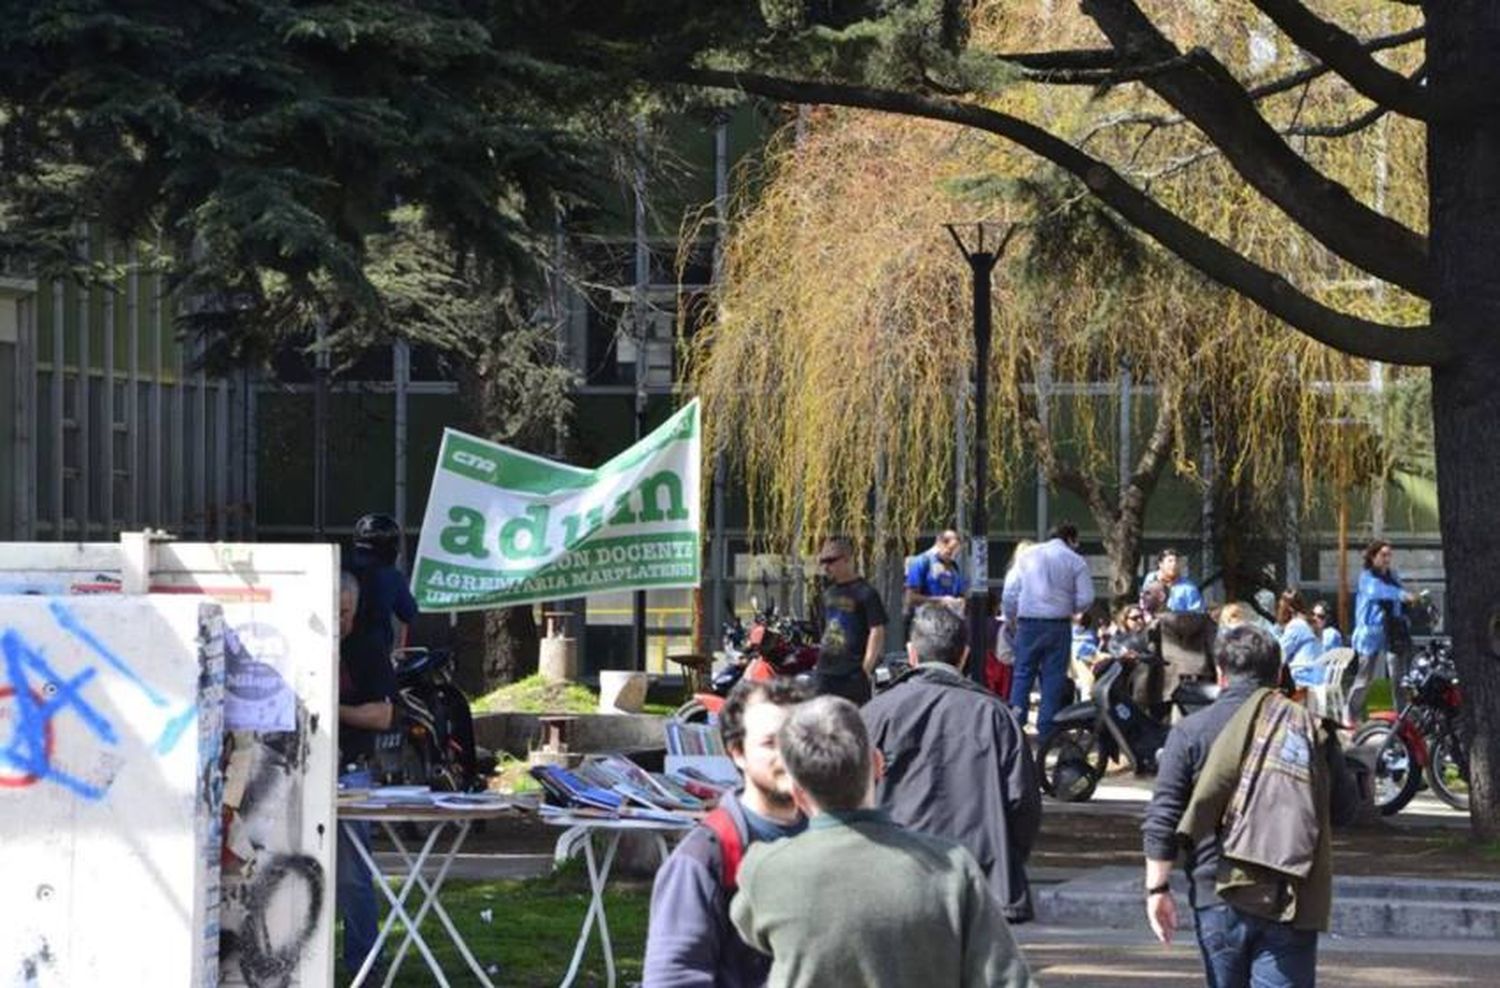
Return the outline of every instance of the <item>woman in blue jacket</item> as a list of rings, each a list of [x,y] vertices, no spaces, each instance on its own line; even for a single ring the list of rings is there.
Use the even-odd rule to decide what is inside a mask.
[[[1349,708],[1356,722],[1364,720],[1366,692],[1376,664],[1388,647],[1388,622],[1405,621],[1404,606],[1415,600],[1415,596],[1405,590],[1398,574],[1391,566],[1392,548],[1389,542],[1375,539],[1364,551],[1364,567],[1358,580],[1354,621],[1350,644],[1357,656],[1358,670],[1349,698]],[[1398,684],[1402,668],[1391,668],[1393,686]]]
[[[1276,620],[1283,663],[1288,669],[1294,682],[1301,687],[1323,683],[1323,672],[1319,660],[1323,650],[1321,641],[1307,619],[1307,608],[1300,592],[1294,589],[1288,589],[1279,596],[1276,612]]]

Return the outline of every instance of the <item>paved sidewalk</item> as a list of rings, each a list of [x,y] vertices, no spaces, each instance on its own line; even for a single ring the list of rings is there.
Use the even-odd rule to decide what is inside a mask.
[[[1171,947],[1163,947],[1146,933],[1026,924],[1013,929],[1039,981],[1046,986],[1077,986],[1089,988],[1150,988],[1201,985],[1203,976],[1197,946],[1190,930],[1181,931]],[[1319,944],[1318,985],[1322,988],[1487,988],[1497,983],[1496,971],[1500,966],[1500,942],[1484,941],[1350,939],[1324,935]]]

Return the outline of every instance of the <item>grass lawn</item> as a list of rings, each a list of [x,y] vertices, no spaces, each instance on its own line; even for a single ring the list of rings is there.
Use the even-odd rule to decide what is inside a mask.
[[[502,881],[482,883],[446,882],[441,895],[444,906],[478,961],[491,970],[490,979],[497,985],[537,988],[558,985],[567,969],[589,902],[587,879],[580,863],[546,877],[527,881]],[[612,881],[606,895],[607,916],[616,962],[616,983],[623,986],[640,980],[649,908],[649,884]],[[479,984],[435,917],[429,916],[422,924],[424,936],[454,988]],[[420,954],[412,947],[394,984],[403,988],[428,988],[434,981]],[[605,985],[605,965],[595,929],[576,985]],[[386,959],[394,958],[394,945],[385,947]],[[487,923],[480,914],[489,909],[492,919]],[[348,983],[342,970],[336,984]]]

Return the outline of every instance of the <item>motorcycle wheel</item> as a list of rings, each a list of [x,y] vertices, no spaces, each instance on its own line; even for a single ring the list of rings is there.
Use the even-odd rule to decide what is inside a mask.
[[[1394,815],[1406,806],[1416,794],[1422,779],[1422,774],[1416,758],[1406,740],[1386,722],[1364,724],[1354,735],[1352,742],[1354,747],[1369,746],[1376,751],[1374,803],[1383,816]]]
[[[1044,740],[1037,753],[1037,762],[1040,769],[1040,784],[1044,793],[1065,802],[1083,802],[1091,798],[1102,775],[1102,756],[1097,747],[1093,731],[1087,728],[1074,727],[1057,730]]]
[[[672,718],[684,723],[707,724],[709,720],[709,711],[698,699],[690,699],[674,710]]]
[[[1469,809],[1469,786],[1467,778],[1468,768],[1461,756],[1447,739],[1440,739],[1434,743],[1430,752],[1431,758],[1426,769],[1428,783],[1436,795],[1449,806],[1457,810],[1465,811]]]

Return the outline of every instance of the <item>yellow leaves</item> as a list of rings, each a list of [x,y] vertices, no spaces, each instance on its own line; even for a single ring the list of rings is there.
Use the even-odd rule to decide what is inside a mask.
[[[1357,453],[1328,422],[1371,419],[1378,411],[1358,384],[1369,381],[1370,367],[1292,332],[1238,296],[1220,289],[1114,221],[1084,191],[1001,140],[945,125],[847,110],[809,113],[800,144],[785,136],[766,159],[755,201],[741,202],[727,246],[718,320],[688,345],[688,382],[703,400],[710,448],[726,449],[745,482],[756,530],[788,548],[831,531],[900,537],[949,520],[957,404],[973,358],[969,270],[941,225],[1020,217],[1029,225],[996,270],[990,419],[992,486],[1001,490],[1031,477],[1037,384],[1118,381],[1121,366],[1172,399],[1173,459],[1180,475],[1198,477],[1201,417],[1216,422],[1213,464],[1258,497],[1278,497],[1290,462],[1303,472],[1305,497],[1318,494],[1317,477],[1358,475]],[[1086,89],[1015,85],[992,103],[1077,141],[1190,221],[1326,302],[1365,317],[1400,323],[1425,319],[1421,301],[1370,281],[1305,236],[1236,175],[1206,141],[1139,84],[1096,95]],[[1295,139],[1293,146],[1360,199],[1415,227],[1426,214],[1423,133],[1407,120],[1391,118],[1344,140]],[[1069,4],[995,2],[977,7],[973,43],[993,52],[1100,46],[1097,30]],[[1243,79],[1250,66],[1249,34],[1264,27],[1247,3],[1152,4],[1162,26],[1180,45],[1206,44]],[[1049,396],[1054,422],[1067,422],[1067,456],[1094,476],[1114,478],[1118,426],[1111,401],[1064,387]],[[1275,125],[1355,117],[1366,105],[1331,78],[1260,104]],[[1272,61],[1256,69],[1268,77],[1302,66],[1281,38]],[[1366,36],[1401,28],[1399,12],[1379,31],[1357,19],[1342,22]],[[1388,65],[1415,64],[1419,48],[1388,53]]]

